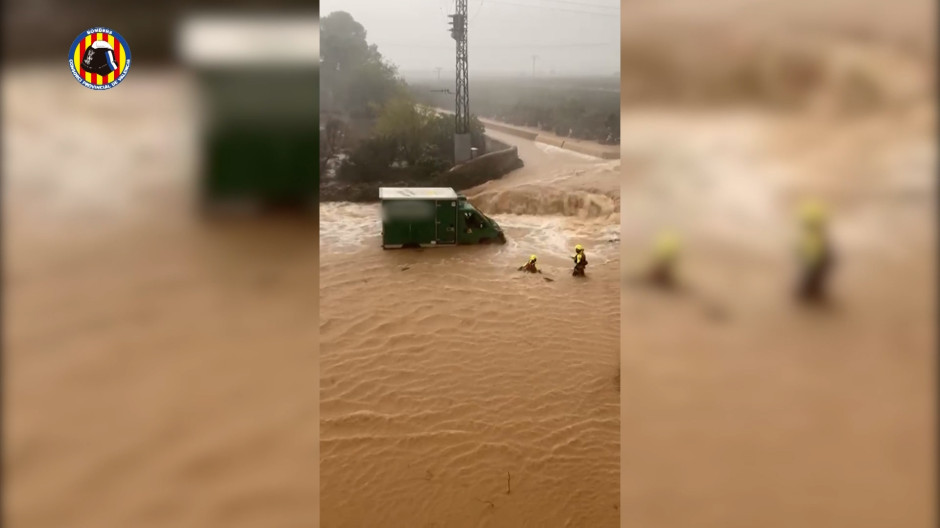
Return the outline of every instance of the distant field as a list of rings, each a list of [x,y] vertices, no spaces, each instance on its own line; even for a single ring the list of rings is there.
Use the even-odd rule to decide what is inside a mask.
[[[590,106],[615,111],[619,103],[620,89],[620,78],[611,76],[597,77],[539,77],[533,78],[492,76],[474,78],[470,80],[471,107],[474,113],[484,115],[488,112],[497,112],[502,108],[522,102],[544,102],[549,103],[566,98],[576,99]],[[430,90],[447,89],[454,92],[454,78],[444,78],[440,81],[426,78],[407,79],[416,96],[434,106],[454,111],[455,103],[454,94],[436,93]]]
[[[470,78],[470,106],[472,114],[517,125],[537,127],[541,124],[543,129],[565,136],[570,132],[572,137],[599,141],[616,140],[619,136],[620,79],[614,76],[592,77],[530,77],[488,77]],[[431,80],[425,79],[408,79],[412,92],[418,100],[426,104],[453,111],[455,107],[454,79]],[[449,89],[451,93],[434,92],[434,90]]]

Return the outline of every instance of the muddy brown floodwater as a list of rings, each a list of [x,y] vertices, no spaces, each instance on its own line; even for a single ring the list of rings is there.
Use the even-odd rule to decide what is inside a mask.
[[[802,65],[818,69],[822,78],[803,107],[770,111],[762,104],[629,104],[622,111],[623,174],[621,249],[625,276],[622,298],[622,525],[655,528],[694,526],[699,528],[764,527],[933,527],[935,491],[935,94],[930,80],[933,67],[925,55],[905,48],[926,35],[905,29],[919,26],[906,0],[877,20],[862,2],[765,2],[747,14],[709,4],[708,23],[686,14],[687,25],[702,32],[684,32],[662,18],[656,24],[636,13],[625,14],[625,36],[648,30],[670,36],[643,47],[642,35],[631,44],[634,58],[659,46],[661,66],[671,51],[687,50],[702,60],[673,72],[682,77],[681,85],[706,100],[710,96],[775,96],[754,86],[737,87],[725,74],[774,66],[729,50],[760,50],[783,57],[799,48]],[[802,309],[794,304],[796,205],[804,197],[818,197],[828,204],[837,262],[829,308]],[[661,227],[673,227],[685,241],[680,269],[687,292],[667,295],[633,285],[629,280]],[[849,95],[862,87],[871,96],[864,105]],[[915,25],[884,28],[905,17]]]
[[[118,88],[102,93],[81,88],[61,64],[46,68],[6,70],[3,77],[4,273],[4,524],[17,528],[286,527],[317,526],[318,502],[317,312],[316,224],[295,219],[208,224],[196,220],[191,203],[195,162],[190,83],[180,73],[136,69]]]
[[[458,527],[483,526],[617,526],[619,515],[619,394],[618,390],[619,266],[618,256],[619,165],[500,134],[498,139],[518,145],[527,167],[467,193],[471,201],[499,222],[510,240],[505,246],[441,248],[418,251],[381,249],[378,205],[324,204],[321,208],[321,382],[322,524],[332,528],[371,526]],[[578,242],[585,246],[590,260],[587,280],[571,278],[569,255]],[[547,280],[515,271],[533,253],[537,254]]]
[[[885,189],[858,190],[859,181],[845,182],[844,195],[859,193],[862,198],[839,200],[835,188],[825,194],[833,200],[833,235],[839,255],[832,307],[807,310],[793,304],[791,291],[795,275],[793,200],[774,184],[780,162],[757,145],[774,129],[772,123],[729,120],[723,116],[704,117],[701,130],[689,118],[673,129],[670,116],[625,116],[625,127],[648,136],[659,122],[670,157],[681,151],[698,193],[665,189],[661,174],[635,175],[625,184],[622,250],[627,271],[636,265],[659,225],[675,226],[685,241],[682,275],[689,292],[667,295],[623,283],[621,343],[623,362],[622,499],[624,525],[725,527],[732,526],[930,526],[932,517],[934,342],[933,311],[932,144],[913,138],[902,171],[882,175]],[[715,143],[726,139],[720,168],[713,167]],[[795,194],[818,194],[820,189],[805,185],[792,189]],[[650,204],[654,188],[664,193]],[[657,158],[655,146],[644,153]]]

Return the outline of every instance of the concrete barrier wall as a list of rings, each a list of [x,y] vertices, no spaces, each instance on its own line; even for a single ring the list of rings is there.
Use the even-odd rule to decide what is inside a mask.
[[[601,145],[590,143],[583,143],[570,140],[566,140],[562,148],[583,154],[609,160],[616,159],[620,159],[620,149],[619,145]]]
[[[475,187],[489,181],[500,178],[512,171],[523,166],[523,162],[518,156],[518,151],[516,147],[511,147],[506,149],[486,154],[454,167],[437,178],[434,182],[436,186],[451,187],[459,191]]]
[[[484,136],[485,141],[486,153],[491,153],[511,148],[511,145],[495,139],[487,135]]]
[[[620,159],[620,150],[619,145],[604,145],[550,135],[541,134],[536,137],[535,141],[563,149],[584,154],[603,159]]]

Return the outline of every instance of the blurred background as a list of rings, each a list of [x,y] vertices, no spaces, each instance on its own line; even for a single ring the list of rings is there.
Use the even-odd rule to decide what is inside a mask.
[[[935,7],[931,1],[625,0],[621,5],[621,259],[621,520],[626,527],[933,526],[935,406]],[[262,60],[279,45],[244,18],[302,21],[312,15],[310,2],[163,2],[158,6],[110,2],[18,1],[4,3],[2,114],[4,255],[4,522],[11,527],[316,526],[318,513],[317,220],[303,210],[311,192],[303,178],[257,187],[259,167],[307,167],[303,154],[316,132],[276,103],[293,100],[310,83],[310,105],[285,106],[315,112],[317,84],[299,52],[295,62]],[[119,87],[98,92],[83,88],[71,77],[66,60],[69,45],[80,32],[102,23],[122,34],[133,52],[133,67]],[[801,264],[799,204],[811,197],[826,205],[826,230],[837,258],[824,305],[803,305],[793,295]],[[236,59],[195,51],[219,48],[184,44],[181,27],[205,36],[213,18],[255,34]],[[665,229],[675,234],[678,290],[654,286],[647,271],[664,258],[654,242]],[[277,153],[250,131],[270,126],[291,148]],[[259,203],[295,206],[287,213],[259,214]],[[237,168],[238,179],[218,181],[218,162]],[[204,215],[219,203],[250,215]],[[260,82],[259,66],[274,69],[275,82]]]
[[[315,210],[318,79],[318,32],[316,3],[281,1],[127,3],[96,0],[82,5],[63,1],[19,1],[4,3],[3,139],[4,301],[4,525],[14,527],[107,527],[318,526],[317,220]],[[66,59],[70,43],[84,30],[103,24],[124,36],[131,50],[132,66],[123,82],[108,91],[89,91],[72,78]]]
[[[621,231],[623,270],[621,345],[622,375],[621,481],[623,525],[651,527],[928,526],[934,525],[935,342],[935,6],[934,2],[727,0],[715,2],[629,0],[622,3],[621,147],[623,165]],[[798,296],[798,284],[810,284],[820,276],[824,297]]]

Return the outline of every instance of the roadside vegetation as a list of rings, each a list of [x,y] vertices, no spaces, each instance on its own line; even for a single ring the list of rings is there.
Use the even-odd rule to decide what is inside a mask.
[[[421,105],[402,78],[398,75],[397,68],[383,57],[374,44],[368,44],[366,29],[347,12],[332,12],[321,20],[321,132],[320,151],[321,181],[334,186],[396,182],[423,185],[454,166],[453,136],[455,128],[454,117],[441,115]],[[484,154],[486,147],[483,125],[474,117],[471,123],[471,145]]]

